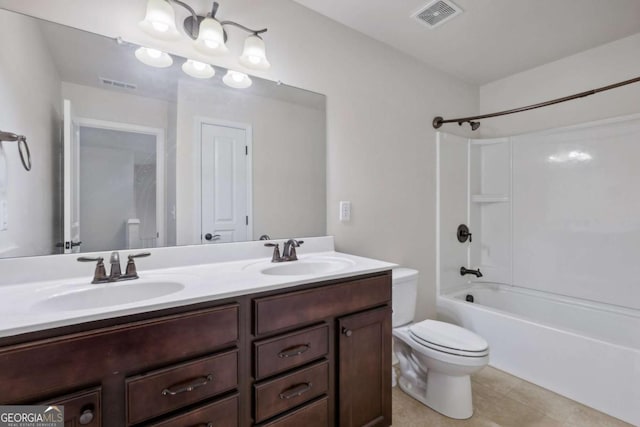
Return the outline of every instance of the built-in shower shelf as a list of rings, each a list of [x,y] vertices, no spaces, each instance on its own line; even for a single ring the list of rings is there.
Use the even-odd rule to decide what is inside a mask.
[[[471,201],[475,203],[499,203],[508,202],[511,200],[507,194],[475,194],[471,196]]]

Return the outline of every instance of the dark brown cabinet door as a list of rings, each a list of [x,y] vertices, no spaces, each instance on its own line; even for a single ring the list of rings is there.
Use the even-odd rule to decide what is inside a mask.
[[[387,307],[370,310],[338,319],[339,337],[339,389],[338,394],[340,427],[391,426],[391,309]]]
[[[81,392],[71,395],[63,396],[44,403],[49,405],[64,406],[64,423],[65,427],[79,427],[83,426],[98,427],[102,426],[101,419],[101,388],[97,388],[90,390]]]

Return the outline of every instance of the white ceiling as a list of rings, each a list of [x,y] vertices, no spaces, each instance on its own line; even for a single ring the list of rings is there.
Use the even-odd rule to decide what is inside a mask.
[[[640,32],[640,0],[453,0],[465,12],[433,30],[428,28],[409,17],[431,0],[293,0],[298,3],[410,55],[434,67],[471,83],[483,84],[592,48]]]

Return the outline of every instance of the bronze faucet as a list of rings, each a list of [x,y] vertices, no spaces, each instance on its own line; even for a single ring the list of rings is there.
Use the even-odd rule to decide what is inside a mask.
[[[285,242],[282,254],[282,257],[280,254],[279,247],[279,243],[265,243],[264,246],[267,247],[272,247],[274,248],[271,262],[275,263],[284,262],[294,261],[298,260],[296,252],[296,248],[305,242],[293,239],[289,239],[289,240]]]
[[[282,257],[283,261],[294,261],[298,260],[296,252],[296,248],[301,246],[300,245],[304,243],[303,241],[298,241],[294,239],[289,239],[284,245]]]
[[[92,284],[98,284],[128,280],[131,280],[139,278],[136,269],[134,258],[145,257],[152,255],[148,252],[129,255],[125,273],[123,276],[121,272],[120,261],[120,257],[118,251],[113,251],[110,257],[111,270],[109,276],[107,276],[103,257],[98,257],[94,258],[88,257],[79,257],[77,260],[81,262],[97,262],[93,277]]]

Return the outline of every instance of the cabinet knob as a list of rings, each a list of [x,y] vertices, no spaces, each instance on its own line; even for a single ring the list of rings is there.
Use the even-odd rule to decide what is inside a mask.
[[[79,418],[79,424],[84,425],[90,424],[94,419],[94,413],[91,407],[90,409],[85,409],[81,414]]]
[[[350,337],[352,335],[352,331],[349,329],[343,327],[342,330],[342,334],[347,335],[345,336]]]

